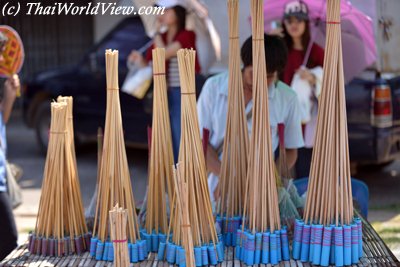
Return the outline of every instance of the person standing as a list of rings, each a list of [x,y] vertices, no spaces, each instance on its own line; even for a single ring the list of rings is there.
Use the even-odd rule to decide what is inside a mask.
[[[299,98],[302,117],[302,125],[305,145],[304,148],[299,149],[298,158],[295,169],[297,178],[308,177],[310,169],[313,148],[315,136],[318,110],[318,98],[321,91],[321,87],[323,71],[324,50],[312,41],[310,30],[310,22],[307,5],[302,0],[295,0],[286,4],[283,19],[283,37],[288,48],[288,61],[283,72],[282,78],[285,83],[290,85],[296,92]]]
[[[156,5],[165,7],[165,12],[158,17],[158,21],[157,32],[154,37],[154,43],[147,51],[145,57],[137,51],[132,51],[127,61],[135,62],[143,67],[148,65],[152,58],[152,49],[156,47],[161,48],[165,48],[166,64],[166,74],[168,90],[168,99],[174,156],[175,162],[177,162],[179,151],[181,124],[181,105],[180,84],[177,55],[177,51],[182,48],[191,48],[196,49],[196,37],[193,31],[186,30],[186,10],[182,1],[174,0],[159,0]],[[196,74],[200,73],[200,66],[196,53],[195,70]],[[167,30],[162,33],[159,31],[163,29]]]
[[[15,99],[17,95],[17,91],[20,87],[20,83],[18,75],[14,75],[6,80],[0,85],[0,89],[3,93],[0,103],[0,261],[6,257],[17,245],[17,241],[18,235],[13,214],[11,205],[7,191],[6,166],[6,154],[7,150],[6,131],[6,125],[10,117]],[[8,40],[6,36],[0,32],[0,65],[4,60],[3,54],[5,49],[5,46]]]

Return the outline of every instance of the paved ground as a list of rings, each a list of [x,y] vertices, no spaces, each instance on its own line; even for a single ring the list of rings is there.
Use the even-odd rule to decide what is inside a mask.
[[[43,171],[45,159],[45,155],[41,154],[36,143],[36,139],[34,131],[26,128],[22,121],[19,110],[17,110],[14,114],[12,119],[7,129],[9,153],[9,160],[22,166],[24,170],[24,175],[20,183],[23,189],[24,203],[20,207],[15,210],[15,214],[21,242],[25,241],[28,232],[34,228],[40,195]],[[370,204],[369,219],[395,253],[398,258],[400,258],[400,170],[400,162],[395,162],[391,165],[380,171],[368,169],[362,169],[355,177],[360,178],[368,184],[370,192]],[[88,206],[95,187],[97,162],[96,155],[96,144],[88,145],[78,151],[77,159],[84,205]],[[128,149],[128,160],[130,169],[134,195],[137,202],[143,200],[147,179],[147,151]]]

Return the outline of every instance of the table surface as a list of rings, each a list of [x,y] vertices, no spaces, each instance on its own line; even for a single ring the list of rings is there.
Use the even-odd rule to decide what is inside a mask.
[[[72,255],[60,258],[54,257],[47,257],[30,254],[27,248],[27,243],[18,247],[3,260],[0,264],[0,266],[53,266],[94,267],[113,266],[111,262],[97,261],[91,258],[88,252],[81,255]],[[400,266],[400,263],[369,223],[366,220],[362,219],[363,225],[363,246],[364,256],[362,257],[357,265],[352,265],[357,267],[364,266]],[[165,267],[170,267],[168,263],[155,260],[155,255],[150,253],[148,260],[136,264],[132,264],[129,266],[140,267],[156,267],[160,266]],[[217,266],[220,267],[240,267],[241,263],[234,259],[234,252],[233,248],[227,248],[225,261]],[[290,261],[282,262],[276,266],[285,267],[307,267],[312,266],[308,263],[303,263],[299,261],[291,260]],[[260,267],[270,267],[271,263],[267,265],[260,265]]]

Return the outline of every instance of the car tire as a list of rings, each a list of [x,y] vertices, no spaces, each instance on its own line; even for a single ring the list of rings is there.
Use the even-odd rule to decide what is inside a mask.
[[[51,118],[51,108],[50,101],[42,101],[38,106],[35,118],[35,124],[34,124],[37,140],[39,147],[39,148],[42,153],[46,153],[47,151],[48,144],[49,138],[49,134]]]

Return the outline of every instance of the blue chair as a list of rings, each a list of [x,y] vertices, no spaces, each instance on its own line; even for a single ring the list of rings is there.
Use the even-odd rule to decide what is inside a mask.
[[[353,178],[351,179],[352,187],[352,192],[353,198],[356,202],[360,208],[361,213],[364,218],[367,219],[368,215],[368,211],[369,191],[368,186],[363,182],[357,179]],[[303,195],[307,190],[308,186],[308,177],[307,177],[296,179],[293,181],[298,191],[299,195]]]

